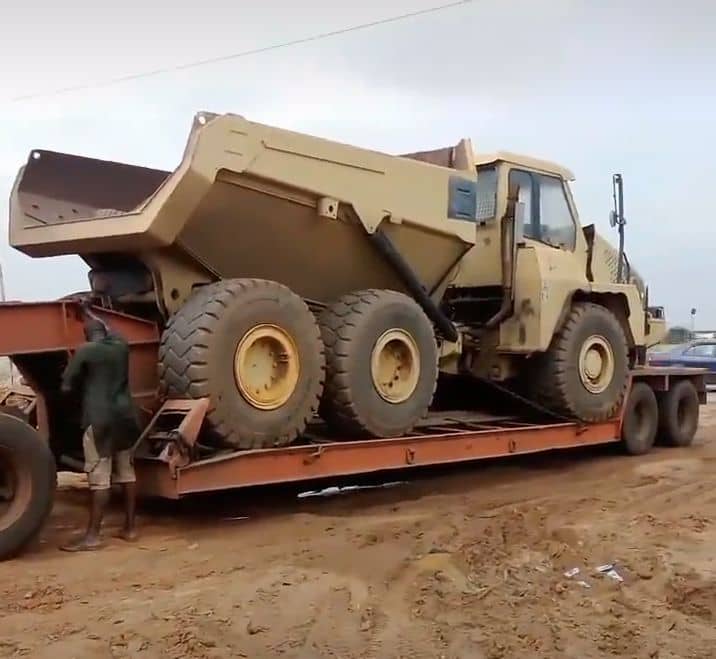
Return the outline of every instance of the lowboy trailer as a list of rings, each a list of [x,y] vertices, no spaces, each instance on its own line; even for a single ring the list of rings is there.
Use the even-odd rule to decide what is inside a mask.
[[[657,440],[672,446],[690,446],[698,427],[699,405],[706,402],[705,371],[698,369],[641,367],[631,370],[628,393],[619,414],[606,422],[586,423],[537,413],[525,414],[518,399],[515,404],[516,413],[497,413],[472,410],[433,410],[409,435],[382,439],[353,439],[324,433],[320,423],[310,425],[304,438],[292,446],[243,450],[214,448],[201,442],[209,399],[161,399],[158,393],[157,355],[160,338],[159,327],[145,319],[97,307],[93,311],[130,343],[130,385],[145,426],[137,445],[136,461],[139,495],[176,499],[196,493],[281,483],[304,482],[547,451],[621,442],[627,454],[640,455],[650,450]],[[59,394],[59,379],[70,355],[84,342],[81,307],[69,298],[49,303],[0,303],[0,355],[9,357],[35,392],[34,427],[10,413],[0,414],[0,559],[16,555],[38,534],[52,507],[58,468],[81,470],[81,431],[77,401]]]

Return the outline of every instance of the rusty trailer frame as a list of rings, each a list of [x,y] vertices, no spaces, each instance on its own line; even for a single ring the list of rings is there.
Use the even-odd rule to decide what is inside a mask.
[[[201,399],[194,401],[166,401],[144,432],[149,434],[153,425],[163,414],[184,413],[184,419],[178,428],[173,448],[156,457],[144,456],[135,461],[142,495],[174,499],[199,493],[255,486],[295,483],[468,462],[549,451],[618,443],[621,439],[624,407],[619,417],[605,423],[583,424],[568,422],[537,424],[506,417],[482,417],[477,413],[464,415],[451,423],[444,418],[435,424],[428,423],[415,434],[398,438],[336,441],[314,440],[302,445],[279,448],[224,452],[204,459],[192,460],[191,449],[198,441],[203,418],[209,402]],[[698,369],[682,369],[642,367],[632,371],[629,386],[635,381],[647,380],[655,391],[668,391],[672,379],[688,378],[695,384],[702,404],[706,402],[706,386],[704,373]]]
[[[146,428],[138,443],[136,464],[140,494],[177,499],[189,494],[253,486],[309,481],[456,463],[620,442],[623,418],[599,424],[583,424],[567,422],[540,424],[525,422],[515,418],[474,415],[449,421],[430,422],[411,435],[400,438],[334,441],[315,439],[302,445],[268,449],[218,452],[202,459],[197,453],[202,426],[209,403],[204,399],[159,401],[157,390],[157,355],[160,333],[154,323],[110,310],[95,308],[95,312],[130,343],[130,385],[135,399],[145,415]],[[76,301],[64,300],[52,303],[0,303],[0,354],[12,358],[32,386],[32,374],[22,370],[29,356],[52,353],[71,353],[84,342],[80,309]],[[699,369],[642,367],[632,371],[631,381],[648,379],[655,392],[668,391],[674,379],[688,378],[696,385],[701,404],[706,402],[705,371]],[[45,400],[41,390],[33,386],[38,395],[37,414],[39,432],[46,440],[50,431]],[[179,420],[169,431],[156,432],[160,420],[168,416]],[[161,449],[153,454],[145,449],[147,442],[154,435]]]
[[[48,439],[50,433],[48,403],[42,389],[36,381],[36,372],[28,365],[35,364],[45,356],[63,354],[71,355],[85,341],[81,309],[79,303],[70,299],[45,302],[0,302],[0,356],[10,357],[20,372],[23,378],[36,394],[37,430],[44,439]],[[137,317],[94,306],[93,312],[128,341],[130,348],[130,385],[134,399],[142,413],[146,423],[158,409],[157,394],[157,358],[160,335],[156,324]]]
[[[582,426],[572,423],[535,425],[506,422],[469,424],[462,423],[433,429],[423,434],[396,438],[316,442],[291,447],[228,452],[200,460],[177,464],[170,455],[161,457],[138,457],[135,464],[142,495],[175,499],[191,494],[246,487],[310,481],[392,471],[410,468],[454,464],[513,455],[521,455],[555,449],[576,448],[616,442],[620,439],[620,419],[611,422]]]

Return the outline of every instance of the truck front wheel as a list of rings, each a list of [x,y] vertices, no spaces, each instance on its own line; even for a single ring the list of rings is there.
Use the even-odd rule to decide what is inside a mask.
[[[575,303],[560,331],[555,335],[547,352],[539,357],[537,370],[532,373],[531,384],[534,396],[537,400],[554,411],[587,422],[599,422],[609,420],[617,415],[622,404],[627,387],[629,370],[627,342],[624,331],[618,319],[608,309],[593,303]]]
[[[0,412],[0,560],[10,558],[22,550],[39,532],[51,510],[56,486],[56,469],[54,459],[49,448],[34,429],[16,417]]]
[[[326,384],[320,410],[321,415],[335,429],[358,436],[391,437],[406,434],[427,413],[436,389],[438,352],[432,324],[418,304],[406,295],[388,290],[366,290],[345,295],[324,311],[320,319],[320,327],[326,350]]]

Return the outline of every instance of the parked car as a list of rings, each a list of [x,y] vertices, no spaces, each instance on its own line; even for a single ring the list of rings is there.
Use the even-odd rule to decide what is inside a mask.
[[[698,339],[713,337],[697,337],[694,332],[684,327],[678,326],[674,326],[669,329],[664,337],[659,343],[649,348],[649,353],[663,353],[668,352],[677,347]]]
[[[716,339],[700,340],[694,340],[670,347],[667,351],[648,352],[648,365],[653,366],[679,366],[708,369],[709,373],[706,377],[707,384],[716,386]]]

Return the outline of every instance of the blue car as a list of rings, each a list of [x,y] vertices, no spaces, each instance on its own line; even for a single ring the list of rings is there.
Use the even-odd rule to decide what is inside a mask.
[[[692,341],[672,347],[665,351],[650,352],[648,356],[648,366],[664,366],[702,368],[710,370],[705,379],[708,385],[716,384],[716,339],[704,339]]]

